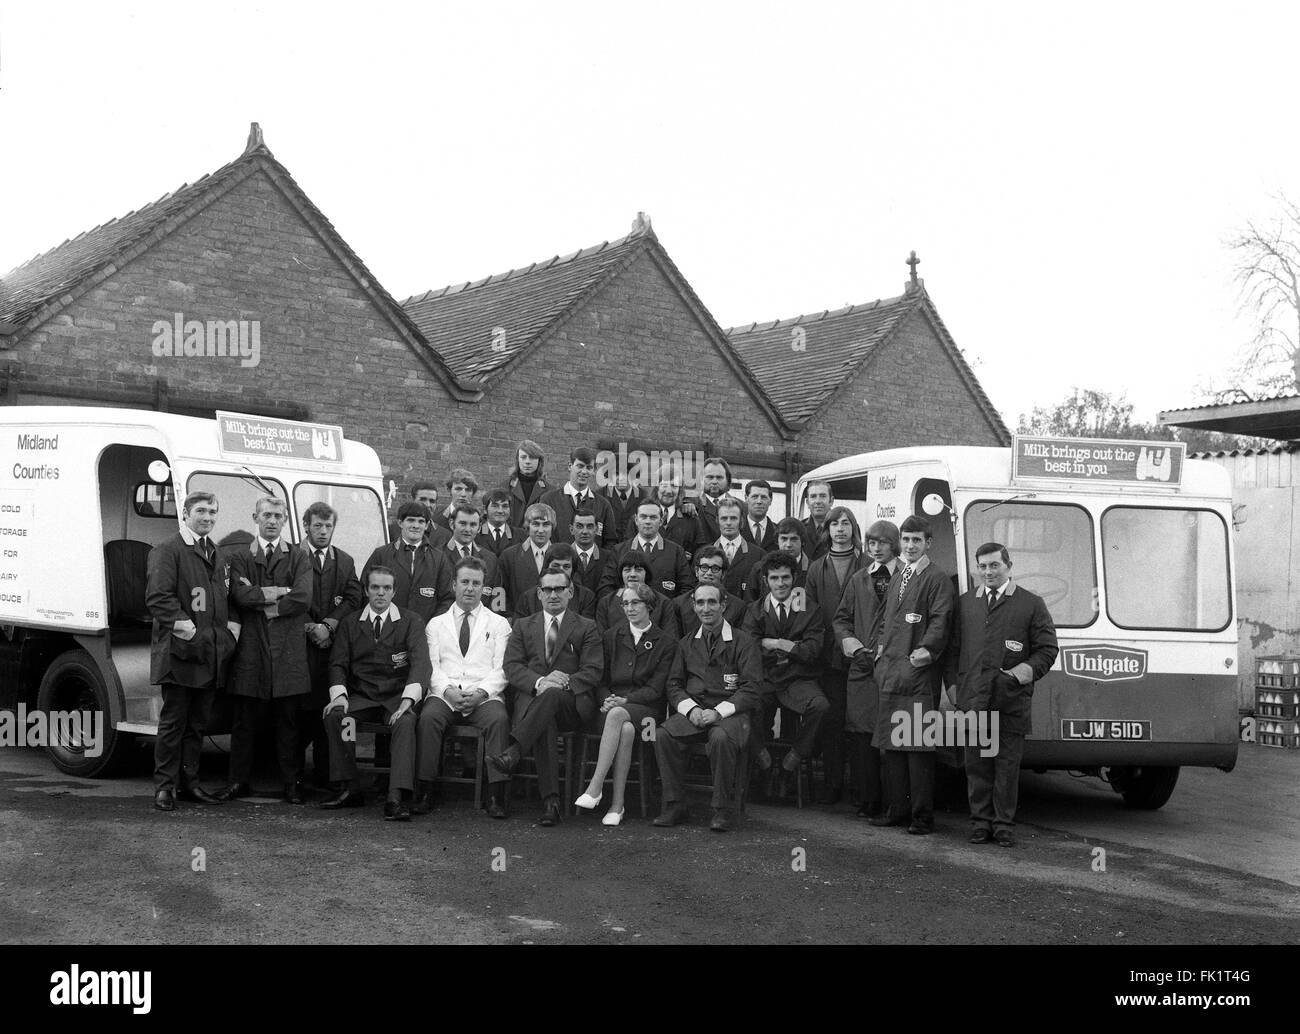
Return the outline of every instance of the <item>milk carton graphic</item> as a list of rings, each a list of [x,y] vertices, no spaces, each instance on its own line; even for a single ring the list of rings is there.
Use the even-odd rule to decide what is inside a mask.
[[[1168,448],[1155,448],[1141,447],[1136,462],[1136,480],[1148,480],[1166,482],[1170,480],[1173,468],[1172,455],[1172,450]]]

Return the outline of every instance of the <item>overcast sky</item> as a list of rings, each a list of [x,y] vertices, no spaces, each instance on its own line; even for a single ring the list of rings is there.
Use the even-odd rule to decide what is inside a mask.
[[[638,209],[648,212],[665,247],[724,328],[900,294],[912,248],[936,307],[1009,425],[1033,406],[1057,402],[1073,385],[1127,393],[1142,418],[1193,403],[1196,389],[1251,337],[1239,311],[1226,240],[1247,218],[1267,218],[1300,167],[1294,68],[1300,5],[1197,3],[807,3],[553,3],[69,4],[0,5],[0,271],[218,168],[242,151],[250,121],[260,121],[270,148],[396,298],[483,276],[625,235]]]

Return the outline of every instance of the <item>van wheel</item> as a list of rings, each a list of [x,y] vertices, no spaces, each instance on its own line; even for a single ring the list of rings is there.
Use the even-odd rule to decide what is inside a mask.
[[[88,778],[108,776],[123,762],[134,736],[117,732],[111,725],[108,690],[92,657],[82,649],[61,654],[46,671],[37,693],[37,709],[47,715],[56,711],[97,712],[103,716],[101,751],[94,757],[88,756],[86,748],[91,745],[77,735],[57,735],[70,730],[50,729],[46,752],[59,770],[70,775]]]
[[[1141,810],[1157,810],[1169,800],[1176,785],[1180,770],[1179,766],[1144,766],[1111,769],[1109,776],[1112,785],[1122,796],[1126,807]]]

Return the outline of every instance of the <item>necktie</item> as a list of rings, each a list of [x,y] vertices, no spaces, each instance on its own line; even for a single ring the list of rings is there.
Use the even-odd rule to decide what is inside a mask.
[[[494,544],[499,551],[501,539],[501,533],[499,529],[493,529]]]
[[[754,541],[757,543],[761,543],[762,539],[762,533],[760,524],[756,522],[753,525],[753,531]]]
[[[212,557],[210,540],[205,536],[200,539],[199,544],[205,561],[210,562]]]
[[[323,571],[326,559],[326,554],[324,550],[317,550],[316,555],[319,567]]]
[[[546,660],[548,667],[554,662],[558,641],[558,620],[548,617],[548,627],[545,640]]]
[[[380,641],[383,622],[383,618],[377,615],[374,619],[374,639],[376,642]]]
[[[903,572],[903,576],[900,583],[900,587],[897,599],[901,602],[912,575],[913,569],[911,565],[906,565]]]
[[[778,622],[779,626],[784,627],[786,623],[786,609],[784,603],[779,603],[777,608],[778,612]]]
[[[644,553],[650,553],[653,549],[653,545],[649,543],[643,541],[640,546],[641,551]]]
[[[544,562],[544,554],[538,551],[534,550],[534,554],[537,571],[539,575],[541,574]]]
[[[729,562],[734,560],[736,548],[734,542],[728,541],[725,546],[726,554]]]
[[[410,573],[414,576],[416,548],[408,544],[404,544],[403,549],[409,552],[409,565]]]
[[[584,572],[587,570],[590,558],[590,554],[587,552],[580,552],[580,559]]]
[[[459,646],[462,656],[466,655],[470,646],[469,612],[461,610],[461,626],[459,636]]]
[[[988,610],[991,611],[996,603],[998,595],[997,590],[992,590],[988,592],[987,603]]]
[[[711,660],[715,657],[717,642],[717,635],[705,632],[704,638],[706,649]]]

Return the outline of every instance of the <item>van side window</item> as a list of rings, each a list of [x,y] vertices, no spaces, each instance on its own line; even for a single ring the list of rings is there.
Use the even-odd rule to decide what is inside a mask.
[[[144,517],[155,517],[175,519],[177,515],[176,504],[173,487],[170,483],[162,485],[152,482],[142,482],[135,487],[133,497],[135,514]]]

